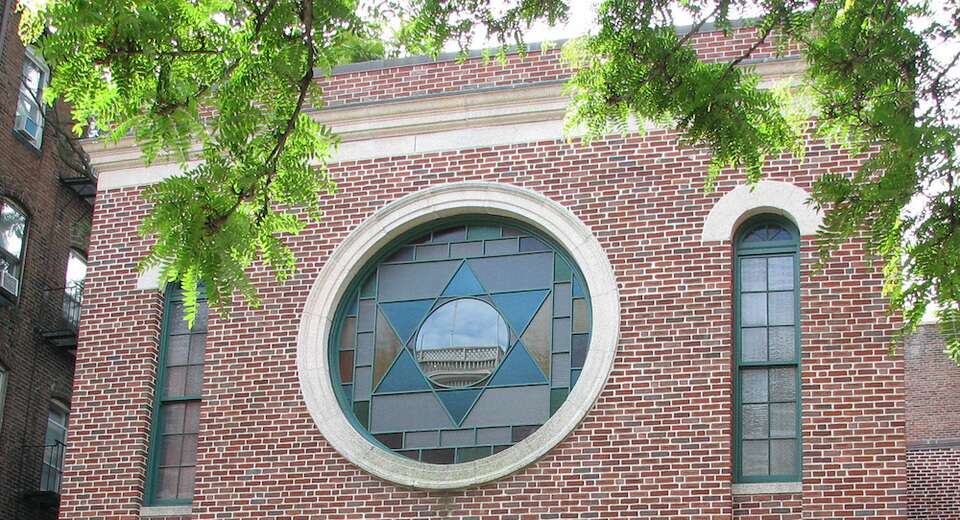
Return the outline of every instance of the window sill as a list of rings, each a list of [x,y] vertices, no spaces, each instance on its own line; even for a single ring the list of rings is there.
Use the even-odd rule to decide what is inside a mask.
[[[732,495],[762,495],[785,494],[795,494],[802,493],[802,482],[773,482],[771,483],[758,483],[736,484],[732,484]]]
[[[141,507],[140,514],[141,518],[158,517],[166,517],[189,516],[192,514],[192,505],[178,505],[176,506],[145,506]]]

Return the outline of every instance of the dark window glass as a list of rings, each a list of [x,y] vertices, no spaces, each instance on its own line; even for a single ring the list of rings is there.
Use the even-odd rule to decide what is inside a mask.
[[[207,335],[207,305],[205,299],[200,299],[200,308],[192,330],[185,322],[181,291],[172,289],[168,293],[168,301],[165,312],[158,378],[157,408],[153,427],[147,502],[153,504],[185,504],[193,500],[199,419],[202,387],[204,354]],[[352,366],[352,350],[341,352],[340,371]]]
[[[19,294],[19,285],[27,228],[27,218],[25,213],[9,200],[0,198],[0,283],[0,287],[6,293],[14,297]]]
[[[799,358],[797,354],[799,325],[797,272],[798,254],[797,232],[787,223],[769,222],[768,216],[748,221],[738,235],[736,258],[736,300],[737,346],[735,424],[735,452],[736,480],[744,482],[797,481],[800,477]]]
[[[405,243],[399,243],[375,257],[387,259],[364,267],[363,278],[340,304],[336,321],[339,336],[330,338],[333,382],[345,393],[340,400],[357,425],[376,444],[422,462],[449,464],[467,462],[491,455],[531,434],[563,405],[588,355],[591,328],[590,301],[578,267],[549,241],[521,227],[482,220],[476,223],[453,223],[428,230]]]

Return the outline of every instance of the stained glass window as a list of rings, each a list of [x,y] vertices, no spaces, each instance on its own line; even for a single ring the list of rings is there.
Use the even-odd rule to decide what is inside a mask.
[[[536,232],[513,222],[481,219],[453,222],[416,232],[389,247],[374,262],[366,266],[339,307],[330,346],[332,380],[340,390],[340,404],[360,431],[380,447],[425,463],[448,464],[467,462],[495,454],[528,437],[558,410],[573,387],[586,360],[591,328],[589,296],[579,270],[562,249]]]
[[[736,247],[736,295],[735,452],[736,481],[743,482],[795,481],[800,479],[799,313],[798,276],[798,235],[795,228],[787,222],[768,216],[760,216],[749,221],[741,228]]]

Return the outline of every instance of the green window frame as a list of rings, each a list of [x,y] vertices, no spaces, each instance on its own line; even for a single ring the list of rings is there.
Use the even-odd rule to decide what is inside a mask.
[[[734,378],[733,457],[734,483],[797,482],[801,480],[802,470],[800,347],[800,327],[799,231],[792,222],[774,215],[759,215],[748,220],[739,228],[734,240]]]
[[[184,319],[183,292],[179,287],[168,287],[164,304],[148,462],[148,469],[144,492],[144,504],[150,506],[188,505],[192,503],[196,463],[196,450],[198,435],[199,411],[202,395],[203,364],[207,327],[207,302],[202,292],[199,300],[200,308],[192,329],[188,328]]]

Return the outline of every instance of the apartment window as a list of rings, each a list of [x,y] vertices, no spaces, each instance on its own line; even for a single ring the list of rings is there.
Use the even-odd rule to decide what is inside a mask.
[[[19,293],[23,257],[27,227],[27,217],[25,212],[8,199],[0,198],[0,295],[11,301],[15,301]]]
[[[21,82],[19,92],[15,126],[15,130],[25,139],[38,149],[41,145],[44,121],[42,93],[49,77],[49,72],[42,60],[28,48],[23,59]]]
[[[65,323],[74,331],[78,330],[81,303],[84,284],[87,268],[87,264],[85,256],[75,249],[71,249],[69,253],[64,291],[63,310],[63,318]]]
[[[54,400],[49,404],[47,426],[44,444],[42,466],[41,471],[40,490],[59,493],[62,475],[66,437],[69,413],[69,409],[62,401]]]
[[[737,235],[735,246],[735,377],[734,464],[735,480],[739,482],[780,482],[799,481],[801,472],[800,399],[799,254],[799,233],[793,224],[775,216],[758,216],[746,222]]]
[[[3,414],[5,401],[6,389],[9,373],[7,369],[4,365],[0,364],[0,431],[2,431],[3,419]]]
[[[157,386],[146,494],[146,502],[150,505],[174,505],[189,504],[193,496],[197,446],[197,439],[207,325],[207,303],[201,299],[199,313],[191,330],[184,318],[183,292],[172,288],[167,293],[158,366]]]

